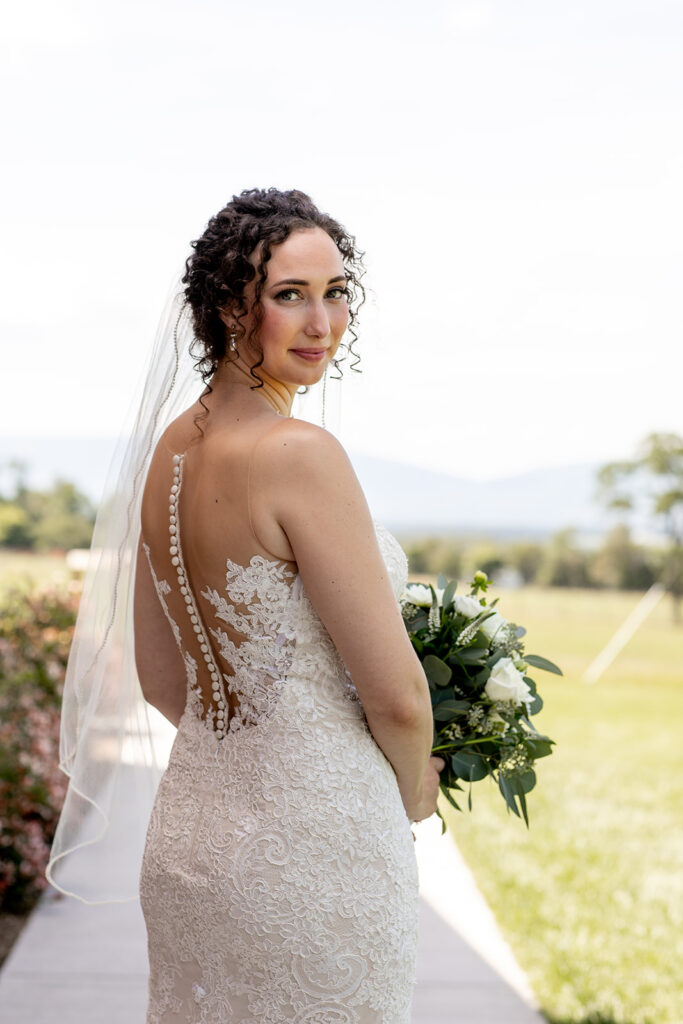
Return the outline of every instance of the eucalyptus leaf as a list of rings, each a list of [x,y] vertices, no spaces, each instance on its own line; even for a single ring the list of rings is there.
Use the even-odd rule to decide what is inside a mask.
[[[445,609],[451,604],[455,595],[457,586],[457,581],[450,581],[447,585],[445,589],[442,602]]]
[[[485,759],[480,755],[474,752],[465,750],[462,750],[451,756],[451,762],[453,770],[459,777],[471,782],[479,781],[487,776],[488,770]]]
[[[497,662],[507,655],[504,648],[499,648],[492,653],[486,660],[486,663],[489,668],[493,668]]]
[[[524,820],[528,828],[529,824],[528,815],[524,785],[520,776],[515,775],[508,777],[508,782],[514,794],[519,801]]]
[[[447,577],[443,573],[439,573],[437,579],[437,585],[439,589],[444,590],[448,584]]]
[[[539,694],[535,694],[532,702],[528,706],[528,714],[535,715],[542,709],[543,705],[543,701]]]
[[[480,648],[473,647],[458,651],[456,655],[459,661],[464,664],[472,664],[483,663],[483,660],[488,652],[487,648]]]
[[[524,791],[521,791],[518,795],[522,812],[526,826],[529,828],[529,822],[527,806],[526,801],[526,797]]]
[[[519,818],[520,814],[516,804],[514,791],[508,778],[502,774],[499,774],[498,780],[499,788],[509,809]]]
[[[491,671],[490,667],[486,666],[475,675],[473,681],[477,687],[482,687],[488,680],[491,674]]]
[[[552,752],[553,741],[540,736],[527,739],[526,743],[533,755],[534,759],[538,759],[542,757],[549,756]]]
[[[449,721],[460,714],[469,706],[469,702],[461,702],[450,699],[444,701],[440,701],[433,709],[433,715],[435,720],[440,721]]]
[[[456,810],[461,811],[460,807],[452,796],[448,788],[441,786],[440,789],[443,794],[447,800]]]
[[[540,669],[562,676],[563,674],[561,669],[551,661],[541,656],[524,654],[523,657],[526,663]]]
[[[422,664],[429,683],[441,687],[448,685],[452,677],[452,671],[446,663],[432,653],[425,656]]]

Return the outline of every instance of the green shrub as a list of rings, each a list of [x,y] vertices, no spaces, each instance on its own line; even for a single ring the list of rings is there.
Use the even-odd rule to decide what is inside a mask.
[[[41,588],[29,594],[14,590],[6,596],[0,609],[0,909],[16,912],[29,908],[47,884],[44,873],[51,843],[66,790],[67,780],[58,766],[60,706],[66,665],[77,612],[80,584],[70,584],[67,589]]]
[[[0,546],[5,547],[22,549],[31,547],[33,543],[33,537],[30,517],[26,511],[17,505],[10,503],[0,502]]]

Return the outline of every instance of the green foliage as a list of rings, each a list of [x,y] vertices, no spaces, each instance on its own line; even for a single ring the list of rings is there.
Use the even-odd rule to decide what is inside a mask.
[[[413,573],[436,573],[444,570],[449,576],[458,577],[462,571],[462,554],[460,544],[441,537],[430,536],[415,540],[405,541],[405,548]]]
[[[28,549],[45,550],[52,548],[66,549],[89,546],[91,539],[94,520],[94,509],[88,498],[78,490],[73,483],[58,478],[49,490],[33,490],[26,488],[20,475],[16,483],[13,497],[0,497],[0,546]]]
[[[594,556],[591,567],[591,577],[602,585],[616,589],[631,590],[647,590],[657,579],[657,566],[655,558],[642,547],[633,543],[628,525],[616,524],[607,536],[601,548]]]
[[[0,546],[20,549],[32,547],[33,542],[32,525],[31,520],[26,510],[15,504],[0,502]]]
[[[592,584],[588,560],[585,554],[577,548],[575,541],[575,530],[571,528],[566,528],[555,533],[551,539],[544,553],[543,560],[539,568],[537,580],[539,584],[547,586],[574,587],[584,587]]]
[[[2,823],[0,838],[0,910],[21,911],[32,905],[46,884],[44,870],[66,788],[66,778],[58,767],[60,705],[66,665],[76,616],[80,586],[73,583],[68,589],[40,588],[29,594],[15,590],[5,595],[0,610],[0,819]]]
[[[507,554],[503,545],[489,541],[479,541],[467,549],[463,556],[463,576],[470,579],[478,569],[490,577],[495,578],[496,574],[507,562]]]
[[[683,594],[683,437],[672,433],[652,433],[641,442],[634,458],[630,460],[610,463],[602,467],[598,474],[598,495],[608,507],[629,512],[644,502],[648,504],[651,517],[664,528],[670,542],[670,550],[661,580],[674,598],[674,617],[680,622],[680,599]]]
[[[606,536],[598,550],[585,550],[577,544],[575,529],[567,528],[557,532],[546,542],[518,541],[511,543],[461,540],[457,542],[438,537],[404,542],[412,574],[437,574],[444,566],[448,575],[463,577],[464,572],[454,573],[451,566],[458,565],[470,571],[477,565],[482,565],[485,572],[495,580],[502,568],[516,569],[524,583],[558,587],[591,587],[645,591],[657,579],[677,577],[679,573],[678,554],[673,550],[650,549],[635,543],[626,524],[617,524]],[[438,559],[446,552],[451,553],[448,564]]]
[[[91,520],[81,515],[63,514],[54,514],[37,521],[33,528],[34,547],[38,550],[47,550],[57,548],[68,550],[74,548],[86,548],[90,546],[92,536],[93,524]]]
[[[506,553],[506,564],[517,570],[520,574],[524,583],[531,583],[537,579],[544,556],[544,545],[535,542],[521,541],[510,545]]]

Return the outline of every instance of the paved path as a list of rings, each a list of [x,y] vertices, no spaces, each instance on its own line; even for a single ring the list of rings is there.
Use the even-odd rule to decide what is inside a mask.
[[[147,964],[144,925],[138,904],[90,907],[50,890],[33,913],[0,974],[0,1024],[144,1024]],[[451,839],[439,837],[436,821],[419,826],[417,848],[422,892],[418,978],[414,1001],[413,1024],[541,1024],[525,979],[505,945]]]

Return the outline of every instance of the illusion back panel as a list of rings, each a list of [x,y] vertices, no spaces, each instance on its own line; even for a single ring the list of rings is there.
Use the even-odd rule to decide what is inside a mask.
[[[257,723],[270,709],[286,676],[294,641],[293,601],[298,596],[296,564],[270,556],[252,530],[249,512],[249,485],[253,449],[263,432],[247,437],[240,431],[232,448],[211,443],[210,439],[193,444],[185,452],[174,452],[163,438],[155,453],[145,487],[142,514],[143,543],[156,591],[185,665],[188,686],[201,703],[202,714],[221,738],[229,731]]]

